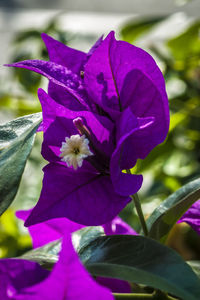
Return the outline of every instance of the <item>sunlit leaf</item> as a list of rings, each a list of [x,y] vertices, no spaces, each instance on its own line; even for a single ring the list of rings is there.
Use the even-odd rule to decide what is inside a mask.
[[[51,269],[58,259],[58,255],[60,251],[61,247],[61,242],[60,240],[56,240],[43,246],[27,252],[21,256],[20,257],[20,258],[36,262],[38,263],[45,268],[50,269]]]
[[[50,269],[57,262],[59,253],[61,248],[61,242],[62,241],[58,240],[49,243],[43,246],[36,249],[34,249],[24,254],[21,258],[37,262],[44,267]],[[74,247],[77,251],[79,251],[98,237],[103,235],[104,231],[102,227],[100,226],[92,226],[90,227],[86,227],[77,231],[72,234],[72,240]]]
[[[14,199],[17,192],[23,171],[28,157],[32,148],[34,140],[34,136],[37,129],[41,121],[41,112],[36,114],[30,115],[16,119],[0,126],[0,215],[7,209]]]
[[[194,260],[192,261],[187,261],[187,262],[196,274],[200,280],[200,261]]]

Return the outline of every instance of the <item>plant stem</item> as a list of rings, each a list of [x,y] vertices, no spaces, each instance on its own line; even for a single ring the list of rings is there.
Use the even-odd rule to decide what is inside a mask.
[[[138,196],[137,193],[131,196],[131,198],[132,198],[135,205],[136,210],[141,224],[141,226],[143,230],[144,235],[147,236],[148,236],[148,231],[147,227],[143,213],[140,201]],[[126,173],[128,174],[132,174],[131,173],[130,169],[126,169]]]
[[[137,194],[137,193],[131,196],[131,198],[132,198],[135,205],[136,210],[141,224],[143,231],[144,235],[147,236],[148,236],[148,231],[146,223],[144,217],[140,202],[139,198]]]
[[[131,300],[131,299],[138,300],[149,299],[153,299],[152,294],[139,294],[141,293],[126,294],[115,293],[113,294],[116,300],[126,300],[130,299]]]
[[[155,292],[151,294],[137,293],[128,294],[118,293],[113,293],[114,296],[116,300],[132,300],[130,299],[137,300],[149,300],[147,299],[156,300],[174,300],[176,299],[160,291],[155,291]]]

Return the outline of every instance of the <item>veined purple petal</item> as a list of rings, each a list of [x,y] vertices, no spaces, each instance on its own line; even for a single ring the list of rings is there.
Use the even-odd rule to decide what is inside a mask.
[[[105,176],[95,173],[95,169],[88,165],[86,169],[83,167],[77,172],[70,168],[55,163],[51,163],[44,168],[43,188],[39,200],[25,224],[27,227],[53,218],[65,217],[75,222],[85,225],[101,225],[113,219],[126,205],[130,200],[129,196],[123,197],[115,193],[109,176]]]
[[[135,164],[137,159],[140,158],[140,151],[136,151],[138,150],[141,142],[141,148],[146,152],[145,147],[142,146],[142,142],[145,143],[145,136],[149,133],[149,129],[153,123],[153,118],[147,118],[142,120],[138,120],[138,125],[133,115],[132,117],[129,109],[124,112],[119,123],[121,125],[118,136],[118,142],[115,150],[112,155],[110,163],[110,172],[113,185],[116,192],[123,196],[135,194],[140,188],[142,183],[142,177],[143,176],[139,175],[128,174],[120,172],[124,169],[128,169],[132,168]],[[135,122],[136,127],[129,131],[130,121],[132,118],[134,124]],[[124,116],[129,116],[126,123]],[[124,126],[124,135],[122,135],[123,131],[122,126]],[[134,140],[135,135],[138,137]],[[135,141],[135,143],[132,142]]]
[[[111,133],[113,129],[113,123],[108,119],[104,117],[99,116],[89,111],[72,111],[57,103],[48,95],[41,89],[39,89],[38,94],[42,107],[43,115],[43,119],[44,141],[42,147],[42,153],[45,159],[52,161],[60,161],[59,155],[61,146],[66,136],[70,136],[78,133],[73,123],[73,119],[78,117],[82,117],[85,122],[85,124],[91,133],[91,136],[95,145],[104,153],[107,155],[111,154],[113,148],[112,141],[110,138]]]
[[[48,85],[48,93],[51,98],[55,99],[56,102],[66,107],[71,110],[77,111],[81,111],[86,110],[86,108],[84,104],[76,100],[73,95],[66,90],[67,89],[50,81]]]
[[[143,118],[154,117],[154,127],[152,131],[151,138],[157,137],[157,142],[153,147],[162,142],[163,142],[166,137],[169,127],[169,111],[167,98],[162,95],[155,83],[141,72],[141,70],[133,70],[128,73],[124,81],[124,84],[121,92],[120,99],[123,99],[123,103],[125,103],[125,107],[130,107],[133,113],[136,117]]]
[[[25,61],[24,61],[7,65],[6,66],[12,67],[16,67],[28,69],[40,74],[48,78],[51,82],[64,88],[70,95],[70,96],[74,98],[74,101],[76,101],[87,109],[89,108],[83,98],[84,98],[84,93],[83,88],[78,76],[75,74],[70,70],[63,66],[56,63],[50,61],[34,60],[27,60]]]
[[[50,61],[54,62],[58,64],[66,67],[74,73],[80,75],[80,71],[82,70],[84,61],[86,60],[86,55],[84,52],[73,49],[54,39],[48,35],[44,33],[41,34],[41,35],[44,42],[46,46],[49,56]]]
[[[28,227],[29,232],[32,239],[33,247],[34,248],[40,247],[52,241],[62,238],[66,232],[70,235],[71,233],[80,229],[84,227],[83,226],[77,223],[71,221],[66,218],[60,218],[58,219],[53,219]],[[32,210],[31,208],[30,210],[24,211],[18,211],[16,212],[16,216],[24,221],[28,218]]]
[[[116,149],[120,149],[120,166],[121,170],[125,169],[129,169],[133,167],[138,159],[144,159],[155,146],[159,144],[161,140],[160,136],[155,134],[156,133],[155,118],[153,117],[136,118],[129,107],[126,110],[121,113],[121,116],[118,121],[116,127],[116,135],[117,145]]]
[[[56,40],[44,33],[41,34],[42,38],[46,46],[49,56],[50,61],[54,62],[65,67],[69,70],[78,75],[80,79],[80,71],[83,70],[83,64],[86,59],[86,55],[84,52],[73,49]],[[66,88],[54,83],[50,80],[48,87],[48,91],[49,95],[59,103],[73,110],[85,110],[85,106],[78,101],[75,101],[74,96],[66,90]]]
[[[119,107],[118,96],[116,90],[115,82],[113,79],[112,69],[110,67],[109,47],[110,41],[110,33],[107,38],[103,41],[93,54],[88,61],[85,66],[85,73],[84,80],[86,89],[88,93],[95,103],[101,107],[115,119],[119,116],[120,109]]]
[[[138,113],[138,107],[148,111],[149,107],[153,107],[154,103],[152,99],[152,91],[150,94],[150,99],[146,98],[146,102],[144,106],[144,100],[139,98],[143,92],[146,96],[149,91],[146,87],[150,85],[157,89],[157,94],[159,94],[159,101],[156,100],[160,110],[164,113],[164,119],[162,119],[165,129],[168,128],[169,118],[169,112],[168,103],[163,76],[152,57],[145,51],[123,41],[116,41],[113,32],[111,32],[100,45],[91,57],[85,67],[85,83],[88,93],[95,102],[106,111],[108,112],[113,119],[119,118],[119,112],[124,110],[130,103],[133,108],[133,111],[136,117],[141,117]],[[137,96],[138,84],[141,89],[141,93],[138,97]],[[136,96],[138,101],[132,105],[132,101],[135,101],[133,96]],[[148,81],[149,85],[146,83],[144,87],[142,81]],[[146,116],[150,117],[152,114],[147,114]]]

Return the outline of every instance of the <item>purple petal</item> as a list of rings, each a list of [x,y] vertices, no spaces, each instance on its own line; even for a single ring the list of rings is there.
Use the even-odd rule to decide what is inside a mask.
[[[154,125],[152,128],[152,134],[149,135],[149,142],[151,142],[153,137],[156,141],[154,147],[164,141],[168,132],[169,126],[169,113],[168,102],[167,98],[163,96],[154,82],[144,75],[141,71],[134,70],[128,74],[124,82],[124,85],[120,96],[123,101],[126,101],[126,107],[130,107],[134,115],[140,118],[154,117]]]
[[[112,141],[110,141],[110,136],[113,129],[113,123],[106,118],[96,115],[91,112],[87,111],[83,111],[79,112],[70,110],[57,103],[48,95],[41,89],[39,89],[38,94],[42,107],[43,115],[43,120],[44,140],[42,148],[42,153],[45,159],[49,161],[60,161],[59,155],[61,146],[66,136],[70,136],[73,134],[77,134],[78,132],[72,123],[74,118],[81,117],[85,120],[85,124],[89,130],[94,143],[97,148],[101,151],[109,156],[113,148]]]
[[[71,240],[69,236],[65,236],[63,240],[62,249],[60,253],[59,260],[57,264],[54,267],[50,275],[47,279],[36,285],[29,288],[25,289],[23,295],[25,296],[20,298],[20,300],[44,300],[42,299],[51,300],[55,299],[60,300],[81,300],[83,299],[92,300],[96,299],[99,300],[103,299],[108,300],[114,300],[113,296],[109,290],[101,286],[96,283],[85,269],[81,263],[71,244]]]
[[[110,42],[111,35],[110,33],[107,37],[96,50],[85,65],[85,74],[84,78],[85,86],[90,96],[93,100],[96,103],[112,116],[114,119],[119,115],[120,107],[119,109],[118,96],[116,90],[115,81],[114,83],[112,71],[110,64],[109,46]]]
[[[160,136],[156,135],[155,121],[155,117],[137,118],[135,117],[129,107],[126,110],[122,112],[121,116],[117,123],[116,138],[117,136],[117,146],[120,150],[120,161],[121,159],[120,166],[121,170],[124,169],[129,169],[133,167],[138,159],[144,159],[155,146],[159,144],[160,140]]]
[[[54,62],[58,64],[66,67],[74,73],[80,75],[80,71],[82,70],[83,64],[83,63],[86,59],[86,55],[84,52],[73,49],[56,40],[44,33],[41,34],[41,35],[44,42],[46,46],[49,56],[50,61]]]
[[[66,232],[70,235],[73,232],[82,228],[83,228],[83,226],[74,222],[71,221],[66,218],[61,218],[57,219],[54,219],[50,220],[28,227],[29,232],[32,239],[33,247],[34,248],[40,247],[52,241],[62,238]],[[28,218],[32,210],[31,208],[31,210],[23,211],[18,211],[16,212],[16,216],[24,221]]]
[[[96,299],[115,300],[109,290],[97,284],[85,269],[79,259],[72,246],[70,235],[65,235],[62,245],[62,249],[60,253],[58,261],[51,272],[43,269],[36,263],[19,259],[4,259],[0,260],[0,295],[2,300],[16,299],[17,300],[55,300],[79,300],[86,299],[91,300]]]
[[[51,163],[44,168],[44,173],[43,186],[39,201],[33,210],[30,216],[26,221],[25,226],[29,226],[54,218],[66,217],[75,222],[85,225],[99,225],[104,224],[114,218],[126,205],[130,201],[130,197],[123,197],[115,193],[109,176],[98,175],[93,168],[88,165],[86,170],[83,166],[78,173],[77,172],[65,166],[53,163]]]
[[[123,41],[116,41],[113,32],[111,32],[92,55],[85,67],[85,82],[88,93],[97,104],[110,114],[113,119],[115,119],[119,116],[119,112],[125,109],[131,103],[133,111],[136,117],[154,116],[154,115],[149,114],[149,110],[154,112],[158,110],[162,112],[162,118],[161,120],[165,129],[165,136],[168,129],[169,117],[169,112],[168,103],[163,76],[155,62],[151,56],[143,50]],[[156,98],[154,101],[153,97],[156,89],[157,91]],[[143,115],[141,116],[140,113],[141,108],[143,108]],[[157,109],[155,106],[155,102],[158,107]]]
[[[75,74],[70,70],[63,66],[50,61],[34,60],[27,60],[25,61],[19,62],[11,64],[6,66],[12,67],[16,67],[28,69],[40,74],[48,78],[51,82],[64,88],[70,95],[73,99],[86,108],[89,108],[83,98],[84,98],[84,93],[83,88],[78,76]]]
[[[153,118],[139,119],[136,120],[128,108],[123,113],[119,122],[119,127],[117,136],[118,140],[117,146],[115,150],[112,155],[110,165],[110,172],[113,185],[116,192],[123,196],[135,194],[140,188],[142,184],[142,175],[137,175],[127,174],[120,172],[124,169],[128,169],[132,168],[135,164],[137,159],[141,157],[140,154],[140,148],[142,155],[146,151],[145,146],[141,145],[145,142],[145,138],[149,133],[149,128],[153,123]],[[132,125],[132,131],[131,128],[131,124],[135,125],[135,129]],[[142,148],[144,150],[142,153]]]
[[[181,218],[178,222],[178,223],[185,222],[191,226],[199,235],[200,233],[200,200],[199,200],[193,204],[186,212]]]
[[[101,44],[103,40],[103,34],[95,43],[91,48],[88,53],[87,55],[87,59],[91,58],[90,57],[94,52]]]
[[[44,33],[42,33],[42,38],[45,44],[48,51],[50,61],[54,62],[67,68],[67,69],[80,76],[80,72],[83,68],[83,64],[86,59],[86,53],[71,48],[56,40]],[[74,96],[67,92],[65,88],[50,81],[49,83],[48,90],[49,95],[59,103],[73,110],[83,110],[86,108],[79,102],[74,100]]]
[[[21,294],[24,288],[34,285],[43,280],[49,275],[49,271],[43,269],[36,263],[20,259],[1,259],[0,262],[0,299],[4,300],[17,299],[22,299],[17,296]]]
[[[106,235],[121,235],[119,234],[128,235],[138,235],[138,233],[130,226],[119,217],[117,216],[111,221],[103,225],[104,230]]]
[[[72,95],[68,92],[65,90],[67,89],[50,81],[48,87],[48,93],[51,98],[55,99],[56,102],[66,107],[71,110],[78,111],[84,110],[87,108],[80,102],[75,100],[74,95]]]

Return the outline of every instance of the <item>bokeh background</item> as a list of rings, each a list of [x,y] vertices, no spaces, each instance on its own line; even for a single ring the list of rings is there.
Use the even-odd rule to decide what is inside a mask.
[[[41,107],[37,98],[37,87],[47,88],[47,81],[39,75],[26,70],[5,68],[2,64],[27,59],[48,59],[47,53],[40,37],[41,32],[45,32],[55,38],[71,47],[87,51],[98,38],[102,34],[106,35],[110,30],[115,30],[117,38],[127,41],[148,51],[155,59],[162,71],[165,78],[171,113],[171,123],[168,137],[164,144],[159,146],[143,161],[139,161],[133,171],[144,175],[144,184],[139,194],[146,217],[168,196],[183,185],[200,176],[200,0],[170,0],[100,0],[56,0],[31,1],[25,0],[0,0],[0,124],[23,115],[41,111]],[[21,209],[27,209],[33,206],[39,198],[42,181],[42,168],[46,163],[41,156],[40,151],[43,134],[39,133],[36,138],[34,147],[27,163],[20,187],[14,203],[3,215],[0,219],[0,257],[19,255],[31,247],[31,241],[22,222],[15,218],[15,211]],[[196,233],[185,224],[179,224],[174,227],[167,242],[172,247],[178,251],[185,259],[200,259],[200,240]],[[137,230],[139,230],[139,223],[132,204],[129,204],[120,215]]]

